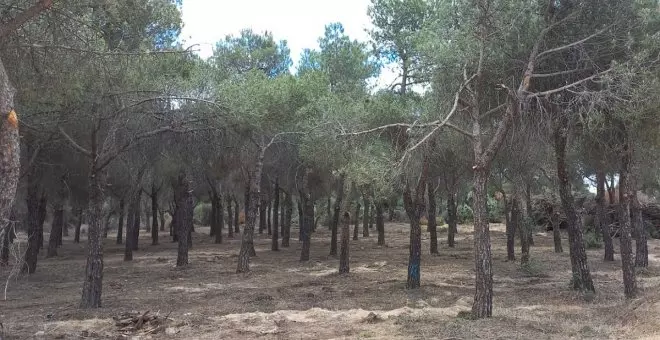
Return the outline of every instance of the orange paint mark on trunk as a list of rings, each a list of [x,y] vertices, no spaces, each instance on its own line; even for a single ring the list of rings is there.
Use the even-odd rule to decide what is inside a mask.
[[[17,128],[18,126],[18,120],[16,112],[12,109],[8,114],[7,117],[7,121],[12,127]]]

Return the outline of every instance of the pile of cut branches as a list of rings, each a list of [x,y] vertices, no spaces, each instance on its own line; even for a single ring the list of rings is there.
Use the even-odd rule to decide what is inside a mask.
[[[119,332],[125,335],[133,335],[137,334],[142,335],[155,334],[165,330],[167,321],[173,321],[168,318],[169,314],[164,317],[161,317],[157,314],[150,314],[150,310],[143,313],[135,312],[124,312],[117,316],[112,317],[114,320]]]

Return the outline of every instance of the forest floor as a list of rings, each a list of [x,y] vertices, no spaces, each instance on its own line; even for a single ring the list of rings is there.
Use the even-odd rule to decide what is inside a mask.
[[[456,249],[449,249],[444,241],[447,233],[441,232],[440,255],[429,256],[428,233],[423,233],[422,288],[415,291],[405,290],[408,251],[409,227],[404,224],[386,224],[386,247],[377,247],[375,229],[370,237],[351,242],[351,274],[344,276],[337,275],[338,259],[329,256],[329,231],[322,226],[312,236],[311,259],[307,264],[298,262],[300,245],[295,236],[290,248],[271,253],[268,235],[257,235],[256,246],[257,257],[251,261],[251,275],[235,275],[240,238],[226,239],[222,245],[213,244],[206,228],[197,226],[189,266],[183,270],[175,268],[176,246],[164,232],[158,246],[151,246],[148,233],[141,231],[140,247],[131,263],[123,262],[123,246],[116,245],[112,238],[106,239],[103,296],[103,308],[91,311],[78,309],[85,264],[85,244],[73,244],[71,237],[66,238],[57,258],[45,259],[40,255],[37,274],[10,281],[5,300],[0,300],[0,320],[4,327],[4,339],[73,339],[90,338],[113,339],[125,338],[148,339],[577,339],[660,339],[660,240],[649,240],[650,267],[639,274],[640,297],[631,301],[624,300],[619,258],[610,263],[603,262],[601,249],[587,251],[597,291],[596,295],[584,296],[569,289],[570,269],[567,240],[564,233],[564,254],[553,253],[552,233],[537,233],[532,251],[532,264],[523,269],[518,263],[506,261],[504,226],[495,224],[491,226],[494,278],[493,318],[473,321],[460,316],[471,307],[474,280],[471,226],[460,226]],[[148,311],[166,321],[150,335],[144,329],[128,335],[119,331],[112,317],[125,312],[143,313]],[[0,279],[5,283],[9,269],[0,267]]]

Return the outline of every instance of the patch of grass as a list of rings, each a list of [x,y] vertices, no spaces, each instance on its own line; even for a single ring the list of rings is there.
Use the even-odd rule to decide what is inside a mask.
[[[474,316],[471,311],[459,311],[457,315],[457,318],[468,320],[473,320],[475,319]]]
[[[530,258],[527,263],[521,265],[519,269],[522,273],[524,277],[548,277],[548,275],[545,271],[545,269],[542,263],[536,259]]]

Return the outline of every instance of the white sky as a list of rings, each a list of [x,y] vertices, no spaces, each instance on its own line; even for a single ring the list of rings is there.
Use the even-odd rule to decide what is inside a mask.
[[[236,35],[244,28],[249,28],[258,33],[265,31],[271,32],[276,40],[287,40],[294,66],[297,65],[301,51],[305,48],[318,49],[318,38],[323,35],[325,25],[334,22],[341,22],[347,35],[353,39],[368,41],[370,37],[366,31],[372,26],[366,11],[371,0],[207,0],[184,0],[182,8],[182,13],[184,24],[181,35],[184,45],[200,44],[198,53],[203,57],[209,57],[217,41],[223,40],[226,35]],[[386,86],[394,80],[394,70],[383,70],[378,83]]]

